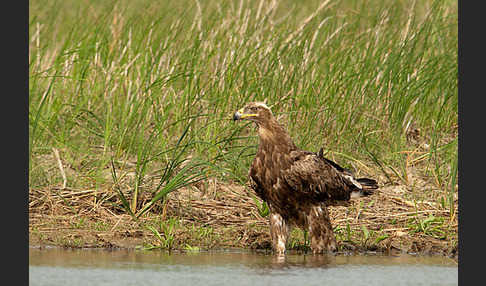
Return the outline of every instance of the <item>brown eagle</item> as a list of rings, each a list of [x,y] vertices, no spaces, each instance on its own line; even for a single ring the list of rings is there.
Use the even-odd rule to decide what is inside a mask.
[[[284,253],[290,225],[294,225],[309,231],[312,253],[319,253],[336,250],[336,242],[326,206],[338,204],[344,201],[349,201],[351,197],[367,195],[378,187],[376,180],[365,178],[355,178],[351,172],[332,161],[323,157],[322,149],[317,153],[302,150],[297,147],[286,131],[275,119],[270,109],[265,103],[255,102],[248,104],[233,115],[233,120],[249,120],[255,122],[258,128],[259,142],[258,150],[249,171],[249,180],[252,188],[260,198],[266,202],[270,211],[269,218],[273,249],[280,254]]]

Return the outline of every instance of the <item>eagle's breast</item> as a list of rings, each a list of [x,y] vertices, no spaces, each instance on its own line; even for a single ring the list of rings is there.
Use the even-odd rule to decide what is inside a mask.
[[[269,136],[261,141],[260,142],[259,148],[250,168],[249,175],[252,181],[253,188],[258,195],[270,205],[279,208],[288,204],[288,200],[292,197],[291,190],[285,185],[285,181],[282,177],[282,172],[289,168],[291,163],[290,151],[293,145],[283,144],[280,142],[273,140],[270,142],[265,139],[269,139]]]

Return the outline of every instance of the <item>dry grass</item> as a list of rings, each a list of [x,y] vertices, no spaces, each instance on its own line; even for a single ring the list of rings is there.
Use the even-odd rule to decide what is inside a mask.
[[[31,189],[29,193],[29,221],[30,243],[34,245],[53,245],[69,247],[117,247],[128,248],[158,244],[157,238],[146,228],[149,224],[162,231],[161,225],[170,220],[175,221],[175,227],[171,235],[175,238],[171,248],[185,250],[188,246],[203,249],[228,248],[270,248],[270,239],[267,219],[260,216],[250,191],[242,185],[224,183],[211,179],[170,194],[165,202],[157,204],[140,221],[135,221],[121,209],[115,192],[109,189],[101,190],[78,190],[57,188],[43,189]],[[330,207],[330,213],[341,251],[380,251],[388,253],[436,253],[457,257],[458,228],[457,223],[457,198],[455,202],[455,210],[452,215],[438,203],[430,198],[426,199],[417,199],[424,188],[430,185],[423,181],[422,189],[414,189],[405,185],[384,185],[372,196],[354,200],[347,206]],[[306,250],[302,231],[293,231],[291,238],[293,250]],[[421,178],[410,176],[416,181],[421,181]]]

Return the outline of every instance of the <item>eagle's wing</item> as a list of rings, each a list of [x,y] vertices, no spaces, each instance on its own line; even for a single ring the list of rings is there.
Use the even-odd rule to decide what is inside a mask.
[[[316,196],[321,199],[338,200],[349,200],[352,191],[358,191],[363,187],[355,180],[350,171],[343,168],[332,161],[325,158],[320,154],[304,151],[292,151],[290,155],[292,162],[289,168],[282,172],[282,176],[288,185],[298,192],[304,195]]]

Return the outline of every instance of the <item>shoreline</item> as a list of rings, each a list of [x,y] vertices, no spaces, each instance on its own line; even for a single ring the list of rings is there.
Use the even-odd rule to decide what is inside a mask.
[[[101,191],[83,192],[67,190],[56,192],[51,189],[46,191],[29,190],[29,246],[34,245],[41,247],[129,249],[156,249],[194,252],[233,248],[246,250],[271,252],[271,241],[267,219],[259,215],[258,209],[249,191],[244,186],[217,182],[212,190],[202,190],[196,186],[190,189],[182,189],[169,195],[166,200],[156,205],[145,215],[137,221],[127,214],[113,207],[117,196],[110,196],[109,190]],[[435,208],[430,202],[416,202],[413,206],[399,194],[403,191],[403,186],[382,186],[375,195],[352,200],[348,206],[328,207],[338,245],[338,253],[364,254],[368,252],[396,255],[404,254],[421,255],[444,255],[458,261],[457,214],[451,218],[446,211]],[[311,253],[303,231],[293,227],[287,244],[289,252],[304,253]],[[415,220],[420,225],[428,228],[418,229]],[[105,195],[105,200],[99,200],[100,194]]]

